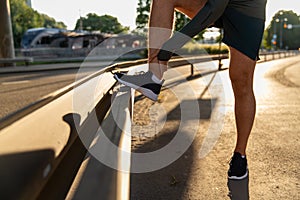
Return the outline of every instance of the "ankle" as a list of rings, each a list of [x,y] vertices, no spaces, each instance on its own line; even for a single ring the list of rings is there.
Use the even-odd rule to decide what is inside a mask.
[[[156,83],[160,84],[162,81],[163,80],[159,78],[154,74],[152,72],[152,80]]]
[[[160,80],[164,79],[163,78],[164,73],[167,71],[167,62],[154,60],[154,61],[149,63],[149,71],[152,72],[153,75]],[[154,62],[155,61],[157,62]]]
[[[162,75],[160,68],[159,70],[159,66],[153,67],[154,66],[150,66],[149,69],[149,70],[157,79],[161,80],[163,77],[163,73]]]
[[[163,74],[160,73],[156,71],[153,71],[149,70],[153,75],[154,80],[159,80],[160,82],[163,78]]]
[[[246,154],[245,150],[235,149],[234,152],[237,153],[241,154],[241,156],[246,156]]]

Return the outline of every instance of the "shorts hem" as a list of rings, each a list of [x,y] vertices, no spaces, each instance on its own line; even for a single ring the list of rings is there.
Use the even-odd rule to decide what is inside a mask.
[[[252,60],[256,61],[260,59],[259,58],[258,54],[256,55],[251,54],[253,53],[248,53],[247,50],[245,50],[238,45],[235,44],[227,41],[223,39],[222,42],[227,45],[227,46],[232,47],[239,51],[246,56]]]

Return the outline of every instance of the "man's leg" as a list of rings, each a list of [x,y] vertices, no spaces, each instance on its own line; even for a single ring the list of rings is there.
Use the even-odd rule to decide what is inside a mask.
[[[255,97],[253,91],[253,76],[256,62],[243,54],[234,48],[230,47],[230,63],[229,72],[233,90],[235,98],[235,114],[237,134],[237,139],[236,143],[235,152],[238,152],[243,155],[246,155],[246,149],[248,140],[253,124],[255,116],[256,106]]]
[[[125,85],[135,89],[141,93],[145,96],[155,101],[157,100],[163,83],[163,75],[166,70],[167,72],[167,61],[158,61],[157,56],[164,43],[170,38],[172,31],[173,27],[174,15],[174,11],[177,10],[185,14],[189,17],[194,17],[198,12],[205,4],[207,0],[184,0],[186,1],[178,0],[152,0],[149,24],[148,43],[148,55],[149,71],[143,74],[135,75],[126,75],[122,73],[114,73],[114,78],[121,83]]]
[[[174,11],[177,10],[185,14],[191,18],[195,16],[199,10],[203,7],[207,0],[184,0],[186,1],[178,0],[153,0],[152,2],[149,23],[148,43],[149,49],[148,57],[149,63],[149,69],[157,78],[161,79],[163,78],[163,74],[167,69],[167,62],[162,61],[158,61],[157,57],[156,57],[158,53],[164,42],[170,38],[172,32],[174,19]]]

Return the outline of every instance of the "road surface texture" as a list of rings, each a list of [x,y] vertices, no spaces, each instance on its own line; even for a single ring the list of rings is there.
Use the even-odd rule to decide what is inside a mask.
[[[300,174],[299,170],[300,156],[300,56],[259,63],[255,73],[255,90],[257,105],[256,120],[249,140],[247,154],[250,173],[249,178],[241,181],[227,181],[228,164],[234,148],[236,135],[234,113],[234,100],[228,75],[228,70],[214,72],[212,67],[207,74],[199,65],[199,71],[194,74],[200,78],[188,78],[189,72],[187,67],[177,68],[176,71],[183,73],[186,79],[174,78],[167,79],[158,102],[155,103],[138,95],[135,104],[132,147],[134,152],[139,153],[152,152],[162,148],[174,138],[176,134],[186,134],[178,131],[180,123],[188,123],[191,130],[197,126],[197,132],[191,146],[184,152],[177,152],[181,156],[174,162],[155,171],[142,173],[131,173],[131,200],[213,200],[236,199],[242,200],[250,198],[256,200],[290,199],[291,200],[300,199]],[[200,116],[200,121],[193,119],[186,120],[181,118],[181,111],[182,102],[178,101],[178,95],[184,94],[184,90],[189,87],[193,88],[199,104]],[[141,164],[133,162],[133,166]],[[191,100],[190,95],[185,98]]]
[[[4,69],[0,73],[0,107],[1,105],[0,114],[0,119],[30,104],[35,102],[44,96],[45,96],[74,82],[79,76],[83,77],[98,69],[92,68],[86,70],[70,69],[62,69],[47,71],[35,71],[31,72],[29,67],[29,72],[17,73],[1,73]]]

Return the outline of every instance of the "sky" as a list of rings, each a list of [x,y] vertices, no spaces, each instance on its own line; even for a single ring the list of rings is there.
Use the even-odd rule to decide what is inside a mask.
[[[95,13],[100,16],[106,14],[110,15],[117,18],[120,23],[124,26],[128,26],[134,30],[135,26],[136,11],[138,0],[31,0],[32,8],[53,18],[57,21],[61,21],[65,23],[70,30],[74,29],[77,20],[80,16],[84,17],[89,13]],[[292,10],[300,16],[300,0],[268,0],[266,11],[266,26],[268,26],[271,20],[275,13],[279,10]]]

